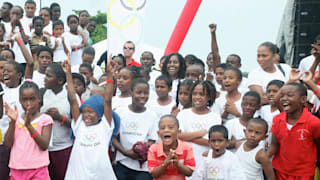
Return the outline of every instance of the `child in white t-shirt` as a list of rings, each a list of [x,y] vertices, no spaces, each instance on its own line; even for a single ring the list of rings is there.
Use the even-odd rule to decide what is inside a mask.
[[[231,152],[226,149],[228,142],[228,130],[222,125],[215,125],[210,128],[208,133],[209,137],[209,144],[210,148],[209,152],[207,156],[198,166],[196,173],[196,179],[199,180],[224,179],[222,180],[246,180],[246,175],[245,177],[244,171],[237,156]]]
[[[272,165],[265,151],[263,146],[260,146],[260,141],[262,141],[266,138],[266,134],[268,131],[268,125],[266,121],[262,119],[258,118],[254,118],[249,120],[249,121],[244,132],[246,137],[246,141],[240,145],[235,155],[239,158],[241,166],[243,167],[247,180],[264,180],[263,173],[263,169],[268,180],[275,180],[275,175],[273,170]]]
[[[138,142],[145,143],[154,143],[158,139],[157,132],[157,118],[156,114],[152,111],[145,107],[145,105],[149,97],[149,86],[146,80],[141,78],[138,78],[133,81],[131,86],[132,98],[132,103],[127,106],[122,106],[121,108],[117,108],[116,111],[119,115],[121,119],[120,130],[120,142],[116,139],[113,140],[113,145],[118,151],[116,157],[117,164],[115,168],[115,172],[119,180],[126,179],[129,177],[136,180],[143,179],[152,179],[151,175],[148,172],[147,164],[146,159],[142,160],[142,157],[133,150],[133,146]]]
[[[70,63],[69,65],[68,60],[63,63],[63,67],[66,74],[68,86],[68,92],[70,95],[70,99],[72,106],[72,112],[73,120],[71,124],[72,129],[75,136],[75,142],[71,154],[65,178],[67,180],[77,180],[81,179],[85,180],[90,179],[108,179],[115,180],[116,178],[114,174],[108,154],[108,149],[111,138],[114,125],[112,114],[111,102],[113,87],[112,78],[113,70],[113,66],[110,62],[107,69],[108,79],[110,82],[105,85],[105,100],[99,95],[93,95],[79,107],[74,87],[73,86]]]
[[[171,111],[171,114],[175,116],[182,110],[187,109],[192,107],[191,94],[191,90],[192,90],[194,85],[194,81],[190,80],[184,80],[179,84],[177,92],[178,92],[178,98],[176,98],[176,106],[173,107]]]
[[[228,129],[230,141],[228,148],[231,149],[235,150],[236,145],[240,143],[245,140],[245,137],[244,130],[249,120],[249,119],[253,118],[254,115],[257,110],[260,109],[260,103],[261,101],[260,96],[257,92],[253,91],[248,91],[243,97],[241,105],[243,113],[241,117],[239,118],[232,119],[228,121],[225,123],[225,127]]]
[[[179,139],[190,142],[194,151],[195,158],[196,164],[201,163],[204,159],[201,154],[204,152],[209,150],[208,141],[205,136],[208,132],[208,128],[214,125],[218,125],[222,123],[220,116],[216,113],[211,111],[208,107],[212,105],[215,99],[216,93],[214,85],[209,81],[197,81],[194,86],[192,90],[192,108],[187,109],[183,110],[177,115],[177,119],[178,119],[181,126],[181,131],[182,131],[179,135]],[[191,178],[196,178],[193,174]]]
[[[159,120],[163,115],[170,114],[172,107],[176,106],[175,105],[175,102],[173,98],[170,96],[169,95],[170,90],[171,92],[172,85],[172,81],[170,77],[166,75],[160,75],[160,76],[156,78],[155,82],[156,92],[158,96],[158,98],[156,98],[152,101],[148,101],[148,107],[157,114]]]
[[[68,59],[68,57],[67,55],[71,53],[71,47],[69,43],[64,37],[64,23],[60,20],[58,20],[53,23],[53,28],[54,36],[51,36],[50,39],[51,44],[53,49],[54,57],[53,61],[55,62],[59,62],[60,63],[67,59]]]

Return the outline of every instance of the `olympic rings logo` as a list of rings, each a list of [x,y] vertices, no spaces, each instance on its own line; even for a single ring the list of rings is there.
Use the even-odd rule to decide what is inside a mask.
[[[131,25],[134,21],[135,20],[135,16],[131,17],[130,21],[128,23],[121,25],[114,22],[111,17],[111,8],[112,4],[117,0],[111,0],[109,4],[107,14],[108,12],[108,21],[115,27],[119,29],[126,28]],[[126,0],[132,7],[134,15],[137,11],[137,7],[135,5],[132,0]],[[123,4],[122,0],[121,3]]]

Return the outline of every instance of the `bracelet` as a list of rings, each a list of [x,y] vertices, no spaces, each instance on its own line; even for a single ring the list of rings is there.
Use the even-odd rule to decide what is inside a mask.
[[[194,139],[190,142],[195,143],[195,139]]]
[[[78,47],[78,46],[75,46],[75,50],[77,53]]]
[[[61,121],[60,125],[61,127],[64,123],[66,119],[65,115],[62,115],[62,123]]]
[[[105,85],[109,83],[113,83],[114,82],[111,78],[111,80],[107,80],[99,84],[100,87]]]
[[[20,32],[24,32],[24,29],[20,29]]]
[[[319,93],[320,89],[319,87],[314,93],[316,95]]]
[[[106,80],[107,85],[109,83],[113,83],[114,82],[113,79],[109,79],[111,80]]]
[[[37,136],[38,134],[38,132],[36,130],[35,133],[32,135],[30,136],[33,138]]]
[[[22,38],[18,40],[17,44],[20,45],[23,40]]]

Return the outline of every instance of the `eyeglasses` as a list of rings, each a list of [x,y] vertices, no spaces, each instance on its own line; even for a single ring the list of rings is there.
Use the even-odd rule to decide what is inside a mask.
[[[134,47],[130,47],[124,46],[123,49],[124,49],[127,50],[125,49],[134,50]]]

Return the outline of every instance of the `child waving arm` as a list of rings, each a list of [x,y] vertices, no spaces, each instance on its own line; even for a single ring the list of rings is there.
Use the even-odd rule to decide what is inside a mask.
[[[105,87],[104,110],[104,115],[107,120],[109,125],[111,125],[112,117],[112,110],[111,105],[112,101],[113,89],[113,78],[112,78],[115,68],[115,63],[116,62],[112,61],[112,54],[110,54],[107,65],[107,71],[106,69],[107,77],[106,84],[104,85]]]

